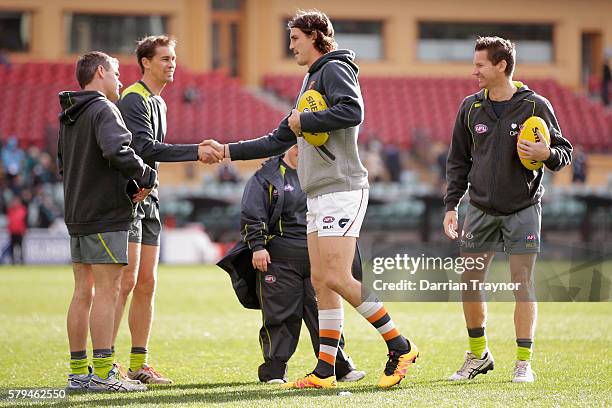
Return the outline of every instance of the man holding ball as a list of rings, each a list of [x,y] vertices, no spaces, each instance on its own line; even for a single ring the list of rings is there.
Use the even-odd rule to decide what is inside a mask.
[[[478,81],[480,91],[465,98],[458,112],[447,160],[446,174],[448,186],[445,198],[446,213],[443,224],[445,234],[451,239],[459,239],[457,207],[462,197],[468,190],[469,202],[460,240],[461,256],[484,260],[484,268],[467,270],[462,277],[464,283],[473,280],[483,281],[496,250],[502,250],[509,255],[512,282],[521,284],[514,292],[516,304],[514,317],[517,348],[517,358],[512,382],[533,382],[534,378],[530,363],[537,315],[533,277],[536,257],[540,249],[541,208],[543,166],[536,170],[527,170],[521,163],[520,158],[541,161],[549,170],[558,171],[571,163],[572,146],[562,135],[550,102],[521,83],[512,79],[515,63],[515,45],[508,40],[497,37],[481,37],[476,40],[472,74]],[[469,380],[494,368],[494,359],[488,348],[485,332],[487,309],[482,293],[464,292],[463,307],[468,332],[470,349],[466,354],[464,365],[448,380]],[[522,124],[533,115],[544,119],[550,134],[550,145],[539,132],[539,142],[533,142],[518,138]]]

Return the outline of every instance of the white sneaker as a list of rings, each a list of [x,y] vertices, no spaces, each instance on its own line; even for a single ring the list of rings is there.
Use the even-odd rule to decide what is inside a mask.
[[[68,384],[66,388],[67,391],[72,392],[84,391],[88,391],[90,383],[92,376],[92,367],[88,365],[88,374],[68,374]]]
[[[512,380],[513,383],[530,383],[534,382],[534,374],[532,370],[530,361],[518,360],[517,359]]]
[[[359,381],[364,378],[366,374],[365,371],[355,370],[353,370],[349,372],[344,376],[338,379],[339,382],[355,382]]]
[[[146,391],[147,389],[145,385],[140,383],[127,382],[120,380],[117,367],[113,364],[113,368],[110,370],[107,379],[102,379],[94,374],[91,378],[89,389],[91,391],[125,392]]]
[[[280,378],[275,378],[277,379],[271,379],[265,382],[268,384],[283,384],[287,382],[285,380]]]
[[[472,379],[479,374],[485,374],[489,371],[494,369],[494,360],[492,354],[487,350],[485,350],[485,355],[481,359],[477,358],[473,353],[466,351],[464,364],[458,371],[448,378],[449,381],[459,381]]]

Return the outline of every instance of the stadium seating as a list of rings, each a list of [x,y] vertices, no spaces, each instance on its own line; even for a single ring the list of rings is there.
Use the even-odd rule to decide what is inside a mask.
[[[366,107],[365,119],[362,133],[364,142],[371,137],[376,137],[386,143],[392,142],[406,148],[414,145],[416,133],[428,135],[431,141],[449,142],[458,107],[464,97],[478,90],[473,79],[397,77],[361,77],[360,81]],[[600,104],[561,86],[554,80],[540,80],[525,80],[528,86],[549,99],[555,108],[562,129],[572,142],[582,144],[587,151],[610,151],[612,147],[612,111],[608,111]],[[300,76],[273,76],[269,75],[264,78],[264,87],[290,102],[300,89],[301,81]]]
[[[262,135],[275,127],[284,114],[253,95],[236,80],[218,72],[195,74],[179,67],[176,73],[176,82],[165,89],[163,95],[169,107],[168,114],[168,134],[167,141],[177,143],[195,143],[207,138],[215,138],[221,141],[233,141]],[[43,147],[54,143],[58,127],[57,116],[60,110],[57,95],[62,90],[77,90],[78,86],[74,74],[74,65],[62,63],[26,63],[13,65],[9,68],[0,65],[0,136],[4,139],[16,134],[22,147],[34,144]],[[122,83],[127,86],[140,78],[140,72],[137,65],[122,65],[120,69]],[[184,100],[184,93],[189,88],[195,89],[197,96],[196,101],[189,103]],[[47,140],[47,134],[51,140]]]
[[[275,127],[286,112],[279,110],[241,86],[238,80],[219,72],[196,74],[178,66],[175,82],[164,90],[163,96],[168,105],[168,141],[176,143],[194,143],[206,138],[215,138],[223,142],[252,138],[266,133]],[[472,79],[397,77],[361,77],[361,84],[366,106],[365,120],[361,134],[362,142],[374,138],[406,148],[413,146],[418,136],[427,135],[427,141],[448,143],[458,106],[464,96],[477,90]],[[74,75],[74,64],[41,62],[29,62],[0,68],[0,137],[18,136],[22,147],[33,144],[43,147],[53,142],[58,127],[57,118],[59,111],[57,92],[67,89],[78,89]],[[572,142],[582,144],[587,151],[612,151],[612,111],[606,111],[602,105],[562,87],[553,80],[525,81],[529,86],[547,97],[554,105],[562,129]],[[301,80],[299,76],[268,75],[264,79],[264,86],[291,104],[300,88]],[[127,86],[141,76],[137,65],[123,65],[121,69],[121,80]],[[195,90],[196,100],[190,103],[183,97],[188,89]]]

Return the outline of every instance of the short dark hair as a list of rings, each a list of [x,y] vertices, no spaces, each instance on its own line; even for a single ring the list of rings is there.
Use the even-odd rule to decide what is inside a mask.
[[[475,51],[487,50],[488,59],[495,65],[505,59],[507,66],[504,72],[507,77],[511,76],[514,70],[516,55],[515,44],[508,40],[495,36],[490,37],[478,37],[475,46]]]
[[[101,66],[107,71],[111,69],[111,64],[118,64],[118,60],[100,51],[92,51],[79,57],[76,67],[76,77],[80,87],[83,89],[93,80],[95,73],[98,67]]]
[[[141,73],[144,73],[144,67],[142,63],[142,58],[152,59],[155,55],[157,47],[169,47],[176,48],[176,40],[173,38],[166,35],[158,35],[156,36],[149,36],[142,39],[138,41],[136,51],[137,60],[141,70]]]
[[[313,32],[316,33],[315,44],[314,42],[315,48],[324,54],[337,49],[337,44],[334,38],[334,29],[330,20],[326,14],[318,10],[298,10],[294,17],[288,22],[288,29],[297,28],[307,35],[311,35]]]

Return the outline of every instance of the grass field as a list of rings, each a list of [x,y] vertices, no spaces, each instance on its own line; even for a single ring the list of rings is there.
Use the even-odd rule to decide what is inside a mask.
[[[346,349],[360,369],[369,373],[363,381],[350,385],[341,384],[336,391],[293,391],[257,383],[257,368],[261,360],[257,337],[260,320],[259,312],[242,309],[235,298],[228,277],[216,267],[175,267],[162,266],[160,270],[154,327],[150,346],[150,363],[176,381],[170,387],[152,387],[148,392],[127,395],[87,394],[68,397],[71,406],[165,405],[198,406],[225,404],[236,406],[466,406],[612,406],[612,303],[541,303],[533,366],[537,376],[536,384],[511,384],[510,379],[515,357],[513,303],[491,303],[488,327],[490,346],[496,360],[496,369],[468,384],[447,383],[444,379],[460,366],[467,343],[460,303],[388,303],[387,307],[398,325],[421,348],[421,357],[400,387],[383,392],[374,387],[385,362],[386,348],[376,331],[351,309],[346,308]],[[0,273],[0,406],[16,406],[15,402],[6,400],[7,389],[31,387],[64,387],[68,366],[68,349],[65,325],[65,316],[72,290],[72,272],[66,267],[1,267]],[[290,378],[300,376],[314,368],[315,360],[304,328],[300,345],[290,364]],[[129,351],[129,333],[125,321],[116,344],[118,360],[126,365]],[[45,403],[54,406],[68,405],[65,400]],[[340,390],[351,391],[349,396],[337,396]]]

